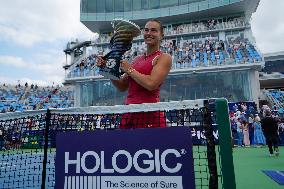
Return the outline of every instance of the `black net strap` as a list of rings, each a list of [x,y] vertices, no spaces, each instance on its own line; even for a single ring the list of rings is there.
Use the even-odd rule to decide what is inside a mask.
[[[213,133],[212,120],[212,112],[209,107],[209,103],[207,101],[204,108],[203,107],[204,115],[204,132],[207,142],[207,153],[208,167],[210,176],[209,185],[209,189],[218,189],[218,179],[217,164],[215,146],[215,141]]]

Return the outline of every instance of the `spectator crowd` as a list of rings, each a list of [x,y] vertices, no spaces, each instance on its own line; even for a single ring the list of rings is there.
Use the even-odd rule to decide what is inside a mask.
[[[263,120],[270,116],[277,124],[276,128],[277,132],[277,136],[275,140],[277,140],[277,145],[281,144],[284,145],[284,117],[278,111],[274,111],[267,105],[263,105],[258,112],[255,102],[241,102],[239,103],[229,103],[230,114],[229,112],[232,134],[233,140],[234,145],[240,147],[250,147],[252,146],[257,147],[261,147],[265,146],[270,142],[268,139],[267,128],[265,128]],[[268,130],[272,129],[272,124]]]
[[[250,41],[249,39],[245,38],[243,32],[238,32],[234,34],[226,34],[225,39],[220,39],[217,31],[224,29],[229,29],[244,27],[246,25],[243,17],[235,17],[237,18],[217,19],[211,19],[203,21],[193,22],[186,24],[181,24],[173,26],[165,26],[165,37],[162,42],[161,46],[161,50],[172,55],[173,61],[172,69],[178,69],[202,67],[215,66],[234,64],[256,63],[262,61],[261,57],[254,45]],[[89,57],[82,56],[72,65],[68,71],[67,78],[93,76],[99,76],[99,70],[95,65],[95,56],[89,55]],[[141,36],[133,41],[132,49],[126,52],[124,58],[131,60],[137,56],[145,52],[145,45],[141,37]],[[111,33],[109,34],[100,34],[96,46],[95,54],[103,55],[110,51],[108,45],[112,35]],[[189,37],[188,34],[193,34],[195,33],[199,34],[193,37]],[[200,34],[203,32],[209,32],[209,34]]]
[[[51,108],[66,108],[74,106],[74,93],[72,87],[54,86],[55,85],[45,87],[34,84],[29,85],[27,82],[23,85],[20,84],[14,85],[2,83],[0,86],[0,113],[13,112],[17,111],[20,112],[28,110],[35,110]]]

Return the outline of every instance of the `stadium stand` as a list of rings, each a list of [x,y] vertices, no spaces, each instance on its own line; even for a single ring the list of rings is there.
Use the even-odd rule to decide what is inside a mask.
[[[263,63],[263,59],[253,40],[247,33],[246,29],[251,28],[243,13],[233,18],[230,13],[225,17],[214,18],[218,14],[203,19],[194,21],[180,20],[184,23],[172,23],[168,25],[164,25],[165,37],[162,42],[161,49],[171,55],[173,59],[172,71],[183,71],[188,69],[217,67],[216,69],[232,65],[237,66],[259,64]],[[265,145],[265,143],[257,143],[254,137],[255,127],[251,126],[257,122],[257,118],[263,116],[264,110],[269,109],[273,110],[274,116],[279,122],[279,131],[282,144],[284,146],[284,121],[283,114],[284,92],[280,90],[264,90],[264,93],[270,104],[257,108],[257,102],[251,101],[231,102],[235,99],[251,99],[244,92],[251,93],[251,87],[255,87],[249,82],[243,82],[244,90],[239,87],[232,89],[232,83],[224,77],[218,82],[212,80],[213,77],[202,78],[198,77],[179,82],[180,88],[174,83],[170,83],[167,89],[173,95],[162,98],[163,101],[184,100],[183,94],[187,92],[186,99],[195,99],[203,95],[207,98],[212,95],[224,97],[229,100],[229,115],[234,145],[245,145],[243,139],[238,138],[237,129],[238,121],[246,122],[250,131],[250,145]],[[87,99],[83,92],[96,96],[90,103],[81,103],[85,106],[102,105],[117,105],[115,93],[109,81],[93,79],[88,76],[99,76],[99,69],[95,66],[96,60],[94,55],[105,55],[109,50],[108,46],[112,33],[100,33],[99,38],[93,44],[81,45],[77,40],[74,44],[68,43],[65,53],[71,56],[71,65],[66,65],[66,78],[75,78],[72,84],[76,82],[80,83],[82,91],[83,100]],[[1,113],[16,111],[21,111],[54,108],[68,108],[74,106],[74,94],[71,88],[58,86],[44,87],[21,85],[4,85],[0,85],[0,109]],[[35,117],[1,122],[0,131],[11,139],[10,134],[16,139],[20,130],[23,139],[18,143],[11,143],[5,139],[0,145],[0,150],[34,148],[39,149],[43,148],[43,131],[46,127],[45,116],[36,114]],[[108,115],[83,113],[66,115],[62,113],[53,114],[51,127],[49,147],[55,148],[55,131],[76,131],[117,128],[119,124],[119,116],[112,114]],[[197,124],[200,116],[192,111],[192,114],[184,113],[176,113],[176,118],[168,121],[171,126],[186,125],[182,121]],[[146,51],[142,37],[140,36],[134,40],[132,48],[123,57],[130,60]],[[193,87],[189,89],[196,93],[191,96],[184,86],[194,86],[192,80],[201,84],[201,80],[209,85],[205,87]],[[19,175],[29,181],[26,186],[34,186],[40,174],[36,173],[36,179],[25,178],[25,174]],[[20,185],[21,180],[12,180],[5,174],[0,179],[9,179],[5,184],[9,186],[15,183]],[[46,169],[51,172],[48,176],[49,184],[53,187],[54,167]],[[47,164],[54,164],[54,151],[50,150],[51,160]],[[85,47],[96,46],[85,55]],[[91,86],[86,84],[98,83],[102,81],[102,86]],[[235,80],[250,79],[249,76],[235,78]],[[213,112],[211,116],[214,125],[216,125],[216,119]],[[2,158],[4,162],[11,154],[5,152],[6,156]],[[179,117],[190,115],[190,121]],[[66,52],[74,48],[74,56]],[[16,170],[12,169],[11,174],[12,176]],[[267,72],[271,72],[272,70],[263,69]],[[123,99],[121,93],[118,99]],[[216,85],[222,86],[218,90]],[[87,87],[91,91],[84,91]],[[24,164],[19,160],[19,165]],[[205,185],[201,183],[201,189]]]
[[[234,64],[239,64],[254,63],[262,61],[262,59],[256,47],[251,43],[249,39],[245,38],[243,32],[238,32],[233,35],[227,35],[224,41],[218,38],[218,31],[227,29],[230,30],[247,26],[243,17],[237,17],[235,18],[211,19],[202,21],[194,22],[172,26],[165,25],[165,38],[162,42],[161,47],[162,50],[172,55],[173,61],[172,70],[188,68],[215,66]],[[77,60],[68,71],[67,78],[94,76],[99,76],[98,69],[95,65],[95,56],[90,56],[90,53],[88,58],[82,57]],[[132,49],[125,53],[125,58],[130,60],[143,53],[145,49],[141,35],[134,40]],[[105,54],[109,51],[108,44],[112,35],[111,33],[104,34],[103,32],[96,41],[97,49],[97,54],[101,55]],[[193,37],[187,35],[192,35],[197,34]],[[206,31],[206,34],[201,34]]]
[[[276,111],[279,110],[283,113],[284,103],[284,92],[279,89],[271,89],[269,90],[265,90],[264,92],[272,105],[271,108]]]
[[[263,138],[262,143],[259,143],[259,133],[263,132],[257,130],[261,128],[261,124],[259,121],[265,116],[265,111],[268,110],[272,112],[273,117],[277,120],[279,128],[279,141],[281,145],[284,145],[284,129],[283,125],[284,121],[283,112],[283,108],[281,110],[274,106],[271,108],[267,105],[263,105],[262,107],[258,108],[255,102],[231,102],[228,104],[229,108],[229,114],[231,127],[232,135],[233,142],[235,146],[245,146],[243,142],[243,138],[240,138],[238,132],[241,131],[242,133],[245,128],[239,127],[244,122],[248,124],[248,128],[249,132],[248,136],[249,138],[249,146],[262,146],[266,145],[264,135]],[[266,92],[273,97],[274,96],[278,96],[279,94],[273,90],[273,96],[267,90]],[[256,123],[260,126],[258,129]],[[237,125],[239,121],[240,125]]]
[[[35,110],[51,108],[64,108],[73,107],[74,103],[74,95],[72,87],[49,86],[45,87],[39,86],[32,84],[29,86],[27,82],[25,85],[21,85],[1,84],[0,87],[0,113],[13,112],[22,112],[28,110]]]

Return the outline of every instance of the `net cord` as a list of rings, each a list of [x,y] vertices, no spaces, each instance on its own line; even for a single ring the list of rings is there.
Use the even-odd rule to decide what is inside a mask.
[[[148,111],[146,112],[153,111],[168,111],[172,110],[196,108],[200,108],[204,107],[204,100],[200,99],[202,100],[192,100],[176,101],[164,102],[154,103],[134,104],[126,105],[104,106],[96,106],[84,107],[64,108],[58,109],[52,108],[50,109],[51,113],[66,114],[107,114],[122,113],[143,112]],[[38,115],[46,114],[46,110],[35,110],[33,111],[17,112],[0,114],[0,121],[4,120],[3,121],[11,119],[20,118]]]

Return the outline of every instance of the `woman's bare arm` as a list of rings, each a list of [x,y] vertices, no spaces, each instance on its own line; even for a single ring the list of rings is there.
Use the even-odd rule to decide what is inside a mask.
[[[127,90],[128,88],[128,76],[127,74],[123,74],[121,78],[122,79],[117,80],[113,80],[111,79],[112,84],[120,91],[123,92]]]
[[[142,74],[135,70],[131,68],[131,66],[127,63],[129,62],[122,61],[121,63],[121,67],[125,73],[126,72],[131,77],[140,85],[150,91],[157,89],[160,86],[167,76],[171,68],[172,63],[172,59],[170,55],[165,53],[158,57],[158,59],[154,65],[151,74],[149,75]]]

